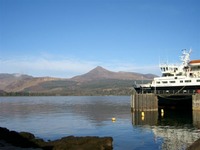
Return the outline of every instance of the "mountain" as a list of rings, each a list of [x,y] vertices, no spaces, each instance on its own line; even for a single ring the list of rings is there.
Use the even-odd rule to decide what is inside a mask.
[[[155,75],[151,74],[144,74],[129,72],[121,72],[123,71],[117,72],[113,72],[106,69],[102,67],[99,66],[95,68],[87,73],[82,75],[76,76],[70,79],[70,80],[80,82],[85,82],[93,80],[106,79],[111,79],[128,80],[151,80],[155,77],[156,77]]]
[[[7,88],[7,86],[11,86],[18,83],[20,82],[18,81],[22,82],[26,82],[28,80],[32,79],[33,77],[27,75],[15,74],[0,74],[0,89],[2,89],[6,90]]]
[[[135,82],[139,83],[144,82],[142,83],[148,82],[153,79],[156,75],[148,74],[144,74],[129,72],[116,72],[110,71],[102,67],[98,66],[87,73],[82,75],[76,76],[72,78],[68,79],[64,79],[47,77],[33,77],[28,75],[16,74],[0,74],[0,95],[6,95],[10,93],[15,95],[16,92],[20,95],[28,94],[37,95],[129,95],[131,91],[132,86]]]
[[[21,74],[7,74],[3,73],[5,74],[0,74],[0,90],[8,92],[16,92],[21,91],[28,87],[36,85],[40,83],[48,81],[57,80],[57,78],[45,77],[40,77],[38,78],[27,75]]]
[[[99,66],[98,66],[87,73],[82,75],[76,76],[70,79],[70,80],[80,82],[84,82],[93,80],[102,79],[108,79],[115,78],[115,73],[111,71],[109,71]]]

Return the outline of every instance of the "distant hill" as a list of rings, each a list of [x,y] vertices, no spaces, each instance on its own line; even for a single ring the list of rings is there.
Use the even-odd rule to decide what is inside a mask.
[[[98,66],[87,73],[82,75],[76,76],[72,78],[68,79],[64,79],[48,77],[33,77],[28,75],[16,74],[0,74],[0,95],[6,95],[6,93],[15,93],[23,95],[25,94],[40,95],[42,94],[47,95],[125,95],[130,94],[132,86],[135,82],[141,83],[142,82],[149,82],[156,76],[151,74],[144,74],[129,72],[113,72],[103,68],[103,67]]]
[[[38,78],[27,75],[19,74],[0,74],[0,90],[8,92],[16,92],[23,91],[25,88],[39,84],[43,82],[55,80],[57,80],[57,78],[45,77],[40,77]]]
[[[156,77],[155,75],[151,74],[144,74],[129,72],[121,72],[123,71],[118,72],[114,72],[107,70],[102,67],[99,66],[95,68],[87,73],[82,75],[76,76],[70,79],[70,80],[80,82],[85,82],[93,80],[106,79],[111,79],[128,80],[151,80],[155,77]]]

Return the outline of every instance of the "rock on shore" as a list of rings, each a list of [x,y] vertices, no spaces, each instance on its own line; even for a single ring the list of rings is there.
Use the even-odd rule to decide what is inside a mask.
[[[199,139],[195,141],[192,145],[187,148],[187,150],[200,150],[200,139]]]
[[[51,150],[91,150],[89,149],[98,150],[111,150],[113,149],[112,145],[112,141],[113,141],[112,137],[78,137],[70,136],[62,138],[58,140],[52,141],[47,142],[42,139],[40,139],[36,138],[33,134],[26,132],[21,132],[19,133],[14,131],[10,131],[6,128],[4,128],[0,127],[0,149],[13,149],[14,146],[16,150],[17,149],[20,150],[27,149],[32,150],[30,149],[35,149],[40,150],[38,149]]]

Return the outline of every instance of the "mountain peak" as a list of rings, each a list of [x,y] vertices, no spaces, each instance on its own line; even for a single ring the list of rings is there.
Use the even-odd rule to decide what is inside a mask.
[[[82,75],[73,77],[72,80],[83,82],[83,81],[87,81],[99,79],[112,78],[114,72],[112,72],[100,66],[97,66],[97,67],[93,69],[87,73]]]
[[[112,72],[100,66],[97,66],[97,67],[88,72],[88,73],[95,72],[100,72],[98,73],[105,72]]]
[[[94,68],[94,70],[99,70],[104,69],[104,68],[100,66],[96,66],[98,67]]]
[[[144,80],[152,79],[153,76],[147,76],[143,74],[127,72],[116,72],[110,71],[100,66],[98,66],[96,67],[87,73],[82,75],[76,76],[72,78],[71,79],[71,80],[79,82],[85,82],[95,80],[107,79],[111,79],[128,80],[135,80],[139,79],[140,80],[142,75],[144,78]]]

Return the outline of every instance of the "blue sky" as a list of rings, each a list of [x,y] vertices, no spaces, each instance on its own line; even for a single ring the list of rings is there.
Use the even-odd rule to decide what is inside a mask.
[[[101,66],[112,71],[128,71],[132,72],[160,74],[158,66],[160,61],[166,61],[174,63],[179,62],[179,58],[182,49],[193,49],[191,59],[200,59],[200,0],[0,0],[0,73],[16,73],[27,74],[35,76],[48,76],[68,78],[85,73],[89,71],[97,66]]]

